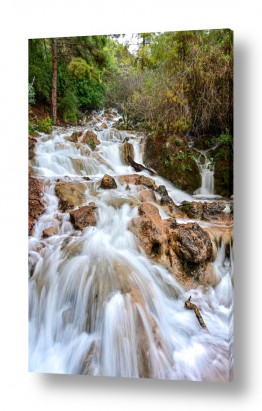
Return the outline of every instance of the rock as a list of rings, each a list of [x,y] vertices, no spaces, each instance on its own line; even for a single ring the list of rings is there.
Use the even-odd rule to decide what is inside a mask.
[[[101,127],[104,129],[107,129],[108,127],[106,123],[102,123]]]
[[[172,229],[171,241],[171,246],[182,261],[184,261],[195,264],[201,264],[210,261],[212,257],[212,243],[207,233],[196,223],[187,223],[178,225]]]
[[[118,178],[119,182],[124,183],[130,185],[130,184],[137,185],[142,185],[150,189],[155,190],[157,189],[157,186],[154,180],[148,177],[146,177],[142,175],[137,174],[133,174],[131,175],[127,175],[121,176]]]
[[[159,193],[161,197],[168,196],[168,193],[166,187],[164,185],[160,185],[157,189],[156,191]]]
[[[156,201],[156,197],[154,191],[150,189],[147,189],[140,192],[138,197],[141,202],[154,202]]]
[[[29,176],[29,186],[28,201],[29,199],[28,208],[28,229],[29,235],[31,235],[36,222],[44,211],[45,210],[45,206],[44,202],[42,198],[44,193],[44,182],[41,180],[31,176]]]
[[[226,206],[226,202],[222,200],[217,201],[209,202],[198,202],[194,201],[192,202],[184,201],[179,207],[180,210],[190,218],[194,219],[212,221],[230,222],[232,219],[232,213],[225,213],[224,210]]]
[[[159,214],[158,208],[152,204],[148,203],[143,203],[138,207],[139,216],[133,219],[129,227],[130,231],[134,233],[139,240],[140,245],[146,253],[150,256],[158,256],[165,252],[164,248],[168,238],[168,225],[167,220],[162,220]]]
[[[129,228],[137,238],[138,244],[146,253],[150,258],[166,267],[183,285],[187,289],[195,288],[200,285],[215,284],[215,278],[211,261],[213,254],[213,244],[207,233],[196,223],[181,224],[177,224],[174,219],[161,219],[158,208],[152,204],[148,203],[143,203],[138,207],[139,216],[133,219],[130,224]]]
[[[63,212],[73,209],[81,205],[84,200],[84,196],[86,189],[86,184],[76,181],[72,181],[68,182],[68,181],[59,180],[56,184],[55,189],[55,193],[59,200],[59,209]]]
[[[201,220],[203,217],[203,203],[194,201],[193,202],[183,201],[181,205],[179,207],[180,210],[190,218],[195,219]]]
[[[33,137],[29,136],[28,145],[28,150],[29,160],[33,159],[35,155],[34,148],[35,150],[35,146],[37,142],[37,139]]]
[[[203,203],[203,218],[207,220],[214,219],[223,219],[224,213],[221,215],[222,211],[225,209],[226,205],[227,204],[223,201],[213,201],[215,202],[207,203],[208,202]]]
[[[89,147],[93,150],[94,150],[96,146],[100,144],[100,142],[97,137],[97,136],[93,131],[89,130],[79,139],[80,144],[81,143],[84,144],[88,144]]]
[[[84,206],[78,209],[71,212],[70,213],[70,220],[74,226],[77,230],[81,230],[89,226],[95,226],[96,224],[96,215],[95,211],[97,207],[96,207],[94,203],[90,203],[90,205]]]
[[[71,142],[75,142],[74,143],[78,142],[78,139],[82,136],[83,132],[81,131],[76,131],[74,132],[69,136],[65,138],[67,139],[67,140]]]
[[[188,147],[187,139],[184,137],[173,134],[174,135],[167,135],[149,136],[146,140],[144,158],[144,163],[150,168],[154,170],[163,177],[171,181],[175,186],[192,194],[197,188],[201,186],[201,179],[196,161],[194,159],[194,151]]]
[[[214,163],[214,170],[215,190],[216,194],[229,198],[233,193],[233,148],[231,144],[226,144],[226,143],[217,146],[212,152],[213,159]]]
[[[129,157],[134,158],[134,148],[132,144],[126,141],[122,144],[121,148],[122,152],[122,159],[125,164],[129,164],[128,156]]]
[[[46,238],[57,234],[57,227],[53,226],[51,226],[43,230],[43,237]]]
[[[105,174],[101,182],[101,186],[99,186],[103,189],[113,189],[117,188],[117,185],[113,177],[107,174]]]

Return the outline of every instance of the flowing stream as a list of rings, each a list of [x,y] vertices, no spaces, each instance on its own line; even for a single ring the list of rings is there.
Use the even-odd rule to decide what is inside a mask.
[[[113,129],[111,121],[105,120],[103,113],[98,116],[95,124],[88,123],[84,127],[56,128],[50,136],[42,134],[38,139],[33,169],[35,175],[45,181],[45,199],[47,206],[29,238],[29,370],[36,372],[131,377],[202,381],[227,381],[232,377],[233,355],[233,271],[232,252],[226,252],[225,245],[221,242],[214,265],[217,284],[213,287],[200,287],[187,291],[167,269],[151,260],[139,249],[134,235],[128,229],[130,221],[137,216],[138,187],[131,184],[128,191],[118,180],[119,176],[135,173],[131,166],[124,164],[122,157],[122,145],[126,137],[133,146],[135,162],[142,163],[144,139],[141,135]],[[80,231],[75,230],[70,221],[68,213],[62,213],[59,209],[55,189],[57,179],[84,183],[86,188],[83,198],[83,206],[95,201],[97,224]],[[94,152],[86,145],[67,141],[73,131],[95,129],[100,143]],[[158,176],[150,176],[159,185],[164,183],[170,196],[176,204],[193,198]],[[200,308],[209,332],[201,328],[193,311],[185,309],[184,304],[189,295]],[[110,190],[100,189],[100,182],[105,173],[115,177],[117,188]],[[213,187],[207,171],[200,194],[213,194]],[[43,230],[51,226],[56,226],[56,235],[43,239]],[[100,127],[104,121],[107,125],[107,130]],[[148,171],[137,173],[149,176]]]

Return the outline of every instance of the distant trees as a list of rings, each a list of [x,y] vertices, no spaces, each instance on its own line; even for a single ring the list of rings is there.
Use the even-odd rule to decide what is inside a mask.
[[[159,33],[140,35],[140,46],[137,52],[136,58],[132,59],[123,68],[120,64],[112,76],[108,89],[108,100],[117,104],[120,109],[124,106],[125,115],[130,121],[143,123],[143,125],[154,130],[163,131],[172,131],[184,133],[188,131],[196,135],[206,134],[219,135],[228,129],[232,134],[233,124],[233,40],[231,30],[191,31]],[[126,93],[122,93],[125,88]]]
[[[100,36],[68,37],[53,39],[29,39],[29,79],[30,103],[35,103],[49,107],[55,124],[57,115],[67,122],[76,122],[83,111],[94,109],[107,105],[114,106],[120,110],[126,122],[141,125],[156,132],[172,132],[183,133],[190,132],[196,135],[209,134],[215,136],[223,134],[232,135],[233,127],[233,39],[232,32],[226,29],[157,33],[142,33],[133,37],[132,42],[137,45],[137,52],[130,53],[128,47],[117,42],[118,36]]]

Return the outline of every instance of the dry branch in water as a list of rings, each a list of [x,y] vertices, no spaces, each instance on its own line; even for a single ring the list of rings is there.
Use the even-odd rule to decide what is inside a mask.
[[[197,318],[202,328],[206,329],[208,331],[207,327],[202,317],[198,307],[195,304],[191,303],[191,295],[186,302],[185,300],[185,308],[189,309],[194,311]]]

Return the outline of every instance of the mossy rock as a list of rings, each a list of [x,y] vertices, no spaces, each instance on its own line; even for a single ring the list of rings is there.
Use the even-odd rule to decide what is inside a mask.
[[[145,162],[149,168],[156,170],[158,174],[172,182],[177,187],[192,194],[201,184],[201,179],[198,167],[194,158],[194,151],[189,148],[185,137],[176,135],[167,136],[163,136],[149,137],[146,142],[145,155]]]
[[[233,147],[229,144],[220,144],[212,153],[213,158],[215,173],[214,171],[215,187],[215,193],[224,197],[229,198],[233,193]]]

